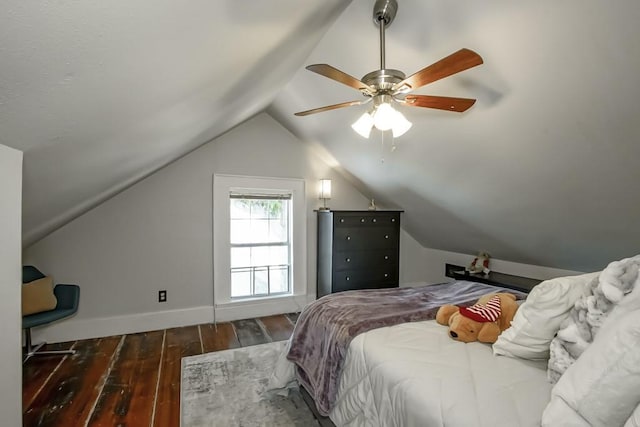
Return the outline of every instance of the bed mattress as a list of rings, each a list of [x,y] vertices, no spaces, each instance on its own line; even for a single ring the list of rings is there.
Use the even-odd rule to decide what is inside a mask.
[[[336,426],[383,426],[388,427],[431,426],[464,427],[479,426],[496,427],[539,426],[542,413],[550,398],[551,385],[546,378],[546,361],[530,361],[493,355],[490,345],[479,343],[465,344],[451,340],[447,335],[447,329],[432,320],[402,324],[370,331],[355,337],[349,346],[340,382],[336,404],[330,415]]]

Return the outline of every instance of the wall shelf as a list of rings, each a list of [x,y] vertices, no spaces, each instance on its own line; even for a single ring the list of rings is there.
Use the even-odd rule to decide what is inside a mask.
[[[537,285],[542,282],[542,280],[492,271],[487,274],[482,273],[474,274],[467,272],[463,266],[449,264],[445,264],[445,276],[460,280],[465,280],[499,286],[528,293]]]

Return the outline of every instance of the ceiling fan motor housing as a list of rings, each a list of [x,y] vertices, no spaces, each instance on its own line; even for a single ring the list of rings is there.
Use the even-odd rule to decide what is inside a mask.
[[[362,78],[362,82],[376,89],[376,93],[379,94],[389,93],[394,85],[405,79],[405,75],[402,71],[391,69],[378,69],[367,74]]]

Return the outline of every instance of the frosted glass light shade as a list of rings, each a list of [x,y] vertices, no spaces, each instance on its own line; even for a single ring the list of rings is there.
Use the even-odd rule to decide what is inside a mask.
[[[396,110],[395,112],[394,124],[392,128],[393,136],[395,138],[402,136],[405,133],[412,127],[412,123],[405,118],[403,114]]]
[[[331,199],[331,180],[329,179],[322,179],[320,180],[319,193],[319,199]]]
[[[374,122],[373,117],[366,111],[358,120],[351,125],[352,129],[361,136],[365,138],[369,138]]]
[[[388,103],[382,103],[377,107],[373,117],[374,124],[376,128],[382,131],[390,130],[393,126],[395,120],[395,116],[396,110]]]

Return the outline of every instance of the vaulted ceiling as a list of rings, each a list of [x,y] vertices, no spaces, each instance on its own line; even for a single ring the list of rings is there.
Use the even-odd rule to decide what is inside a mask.
[[[414,128],[395,141],[395,152],[390,137],[374,131],[368,141],[354,133],[349,126],[367,107],[356,106],[305,117],[293,117],[293,112],[361,98],[359,92],[303,69],[306,64],[328,63],[358,78],[378,68],[378,31],[371,18],[374,0],[277,0],[268,2],[210,1],[179,2],[142,0],[137,2],[26,2],[8,0],[0,18],[0,143],[25,151],[24,234],[27,245],[147,175],[264,109],[302,140],[328,150],[348,177],[365,193],[389,206],[405,208],[404,227],[425,247],[469,253],[487,249],[496,258],[577,270],[594,270],[611,260],[640,253],[640,167],[640,42],[640,3],[635,0],[580,0],[521,2],[506,0],[399,0],[398,16],[386,32],[386,65],[410,74],[465,46],[483,56],[485,64],[422,88],[417,93],[477,98],[475,106],[463,114],[418,108],[400,107]]]

